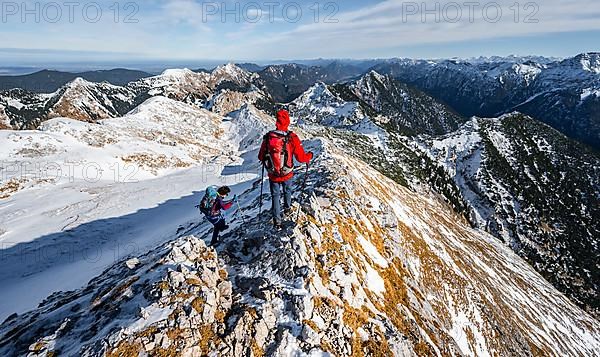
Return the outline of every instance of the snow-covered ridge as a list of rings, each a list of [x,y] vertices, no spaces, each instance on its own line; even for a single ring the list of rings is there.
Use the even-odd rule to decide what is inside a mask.
[[[317,123],[328,126],[337,127],[342,127],[353,126],[361,122],[366,116],[359,104],[355,102],[349,102],[345,101],[333,93],[325,83],[319,82],[310,88],[290,104],[292,116],[301,123]]]
[[[182,68],[184,69],[167,69],[162,72],[160,76],[161,77],[182,78],[189,76],[203,74],[201,73],[196,73],[191,70],[187,68]]]
[[[157,353],[188,334],[188,353],[196,355],[209,353],[209,340],[222,330],[225,314],[231,306],[231,284],[227,279],[227,273],[218,260],[214,250],[207,248],[203,241],[192,235],[162,246],[145,255],[120,262],[111,267],[100,276],[91,281],[87,289],[73,292],[56,294],[46,301],[56,301],[61,306],[44,315],[37,328],[17,335],[6,329],[14,320],[5,323],[0,340],[4,346],[0,348],[3,355],[14,355],[29,352],[36,355],[45,355],[58,352],[67,355],[99,356],[111,353],[122,355],[136,346],[149,352],[153,351]],[[198,344],[200,339],[190,338],[202,330],[205,335],[207,330],[213,332],[211,336],[201,335],[207,342],[202,345]],[[180,336],[175,336],[175,329],[171,330],[173,319],[177,318]],[[179,314],[185,311],[191,315],[184,321]],[[22,344],[33,336],[34,340],[31,344]],[[178,267],[181,271],[175,271],[170,267]],[[62,303],[63,299],[68,299],[69,303]],[[12,340],[8,346],[5,339]],[[117,306],[121,312],[114,311]],[[84,343],[86,339],[93,343]]]
[[[226,63],[228,64],[217,66],[211,73],[211,80],[217,85],[221,82],[226,80],[233,81],[241,85],[249,83],[254,79],[258,77],[256,74],[249,72],[236,65],[232,63]]]
[[[216,138],[221,133],[220,124],[222,118],[206,110],[193,107],[187,104],[163,97],[152,97],[123,117],[103,120],[96,124],[78,123],[68,118],[57,118],[44,122],[37,131],[0,132],[6,142],[3,160],[20,160],[26,157],[36,160],[66,160],[98,163],[102,166],[118,161],[139,164],[139,169],[155,175],[164,170],[168,171],[178,167],[189,167],[201,158],[216,155],[223,151],[225,147],[215,146]],[[163,165],[153,159],[143,160],[141,156],[134,160],[137,154],[168,158]]]
[[[424,149],[430,153],[432,159],[441,164],[460,190],[462,198],[468,203],[468,216],[474,225],[495,235],[544,273],[548,280],[594,314],[598,313],[594,300],[598,285],[593,275],[587,272],[594,270],[592,258],[598,254],[598,233],[600,229],[595,218],[600,213],[595,202],[598,196],[600,177],[596,169],[600,163],[600,159],[596,155],[568,140],[551,128],[519,113],[512,113],[501,117],[488,119],[474,118],[458,131],[445,136],[425,139]],[[557,186],[556,182],[566,179],[571,183]],[[543,205],[536,204],[537,195],[543,197]],[[596,94],[584,93],[590,97]],[[569,214],[576,211],[577,215]]]
[[[168,239],[179,225],[198,220],[198,212],[192,208],[199,200],[194,194],[210,184],[240,184],[256,176],[236,167],[236,174],[221,174],[226,165],[239,165],[238,143],[226,138],[238,130],[235,122],[201,108],[163,97],[152,97],[123,117],[102,120],[94,124],[66,118],[58,118],[47,121],[36,131],[0,131],[2,172],[0,183],[0,241],[2,257],[0,261],[0,278],[3,288],[0,292],[0,321],[15,312],[22,312],[31,309],[53,292],[78,288],[113,262],[115,258],[128,253],[126,249],[107,253],[116,246],[134,247],[141,253]],[[50,256],[23,264],[15,264],[20,258],[20,247],[29,247],[34,253],[50,248],[53,252],[70,250],[70,255]],[[91,250],[103,252],[92,263],[85,256]]]
[[[306,145],[318,155],[310,174],[309,197],[301,212],[299,224],[276,235],[267,228],[269,213],[257,218],[254,202],[261,188],[253,186],[239,196],[247,221],[243,224],[237,220],[216,251],[203,245],[208,235],[195,227],[184,234],[195,234],[163,245],[151,253],[117,262],[84,289],[52,296],[37,311],[10,319],[0,327],[2,352],[10,354],[34,351],[94,355],[133,353],[154,354],[171,350],[183,355],[216,354],[223,356],[266,355],[274,356],[370,353],[389,355],[532,355],[593,355],[600,347],[600,323],[571,303],[514,253],[491,236],[472,229],[436,198],[420,196],[384,177],[365,164],[339,152],[329,140],[316,139]],[[21,335],[13,333],[32,325]]]

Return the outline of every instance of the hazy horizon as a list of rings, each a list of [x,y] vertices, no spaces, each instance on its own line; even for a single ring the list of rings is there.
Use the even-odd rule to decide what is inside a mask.
[[[219,65],[229,63],[249,63],[263,66],[275,64],[294,63],[310,65],[316,65],[328,62],[338,61],[355,62],[401,58],[429,60],[452,59],[469,60],[481,58],[542,57],[551,60],[560,60],[576,56],[582,53],[596,52],[598,51],[583,51],[564,56],[551,56],[536,54],[494,54],[475,56],[467,56],[429,57],[404,56],[361,58],[347,58],[325,57],[302,59],[280,59],[262,60],[240,59],[224,59],[220,60],[200,59],[179,60],[175,59],[154,59],[124,60],[82,61],[57,60],[38,62],[40,63],[22,61],[22,64],[7,61],[4,55],[0,60],[0,75],[24,75],[46,70],[52,70],[66,72],[80,72],[100,70],[123,69],[144,71],[153,74],[160,73],[166,69],[173,68],[205,69],[209,70]],[[19,51],[14,49],[0,49],[0,54],[4,54],[6,50],[13,51]],[[57,53],[60,51],[51,51]]]

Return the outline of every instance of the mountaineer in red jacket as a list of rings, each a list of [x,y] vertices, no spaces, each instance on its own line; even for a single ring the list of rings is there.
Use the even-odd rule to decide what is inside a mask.
[[[281,110],[277,112],[276,130],[267,133],[264,137],[258,157],[268,171],[270,184],[270,190],[272,198],[272,211],[275,228],[280,229],[282,224],[281,203],[281,192],[283,189],[284,205],[285,215],[289,215],[291,207],[292,183],[294,164],[294,156],[300,163],[307,163],[311,161],[313,157],[313,152],[306,153],[298,136],[293,132],[288,130],[290,122],[289,113],[285,110]]]

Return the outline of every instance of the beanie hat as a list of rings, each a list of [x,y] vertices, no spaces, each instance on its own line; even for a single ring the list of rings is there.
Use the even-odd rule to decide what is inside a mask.
[[[279,110],[277,113],[277,117],[276,126],[277,130],[286,131],[287,131],[290,124],[290,119],[288,111],[284,110]]]

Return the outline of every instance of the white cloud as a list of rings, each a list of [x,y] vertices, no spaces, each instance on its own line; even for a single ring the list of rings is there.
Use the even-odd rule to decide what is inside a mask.
[[[203,10],[204,10],[200,4],[192,0],[167,0],[163,6],[163,12],[159,15],[165,16],[167,20],[191,25],[202,31],[210,31],[210,27],[205,22],[203,16]]]
[[[108,13],[99,24],[80,23],[38,24],[17,24],[0,28],[0,39],[3,47],[18,47],[121,52],[132,52],[148,56],[161,56],[175,58],[295,58],[324,57],[371,57],[378,53],[392,53],[396,49],[409,46],[417,46],[511,37],[521,37],[558,32],[600,30],[600,0],[547,0],[539,3],[538,23],[524,23],[528,13],[521,2],[520,22],[514,23],[514,14],[510,7],[515,0],[495,0],[502,5],[503,18],[495,24],[485,20],[482,14],[483,5],[492,1],[486,1],[477,7],[472,23],[469,19],[468,7],[462,5],[462,20],[456,23],[445,21],[443,15],[454,16],[454,12],[439,14],[440,20],[436,22],[433,15],[429,15],[423,23],[420,13],[406,15],[411,3],[403,0],[389,0],[336,14],[337,23],[322,23],[326,11],[321,11],[321,23],[312,23],[313,12],[305,11],[301,23],[286,23],[281,17],[281,6],[270,13],[264,8],[247,7],[245,15],[250,19],[260,16],[261,22],[221,23],[220,15],[215,15],[205,22],[202,16],[202,2],[191,0],[148,0],[136,17],[141,21],[137,24],[114,23]],[[439,2],[441,8],[452,1],[444,0]],[[432,2],[427,2],[429,9],[433,8]],[[414,1],[418,8],[422,1]],[[43,32],[50,36],[38,36]],[[271,15],[276,20],[270,23]]]
[[[456,9],[450,7],[444,8],[450,1],[440,1],[438,15],[427,14],[423,22],[421,11],[414,13],[406,10],[414,10],[409,2],[398,0],[388,0],[373,6],[366,6],[361,9],[340,13],[336,17],[339,21],[335,23],[311,23],[300,25],[287,32],[278,33],[258,39],[248,39],[247,47],[260,49],[276,47],[289,57],[334,56],[344,53],[355,52],[359,57],[361,51],[365,51],[414,45],[458,42],[562,32],[594,30],[600,30],[600,2],[593,0],[547,0],[539,4],[539,10],[532,6],[525,8],[522,2],[518,14],[513,7],[514,1],[508,0],[482,2],[471,11],[468,6],[461,5],[462,15],[459,22],[450,22],[445,20],[456,18]],[[500,4],[502,14],[497,21],[493,18],[497,15],[495,6],[489,5],[486,18],[485,4]],[[432,2],[428,2],[427,9],[436,9]],[[420,10],[422,2],[415,2],[416,8]]]

